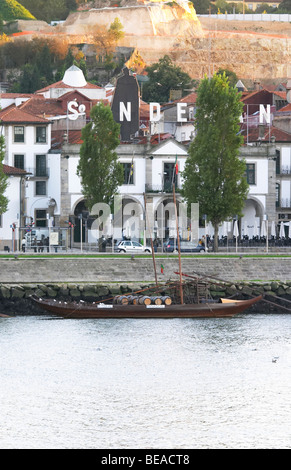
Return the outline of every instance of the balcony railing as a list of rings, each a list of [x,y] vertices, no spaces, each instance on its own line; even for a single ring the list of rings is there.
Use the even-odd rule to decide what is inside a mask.
[[[31,173],[32,177],[43,178],[48,178],[50,174],[49,169],[50,168],[29,168],[25,170],[30,173]]]
[[[172,193],[173,191],[173,185],[170,183],[164,183],[166,184],[157,185],[147,184],[145,185],[145,189],[147,193]],[[175,188],[177,190],[179,189],[176,183]]]
[[[291,199],[289,198],[282,198],[277,202],[276,206],[283,209],[285,208],[290,209],[291,207]]]
[[[290,175],[291,173],[291,167],[289,166],[282,166],[280,170],[280,174],[283,175]]]

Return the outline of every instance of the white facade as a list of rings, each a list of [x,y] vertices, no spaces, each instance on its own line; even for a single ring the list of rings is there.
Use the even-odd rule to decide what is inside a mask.
[[[56,224],[64,224],[71,217],[78,218],[78,205],[84,201],[80,179],[77,173],[79,159],[80,139],[73,142],[70,153],[70,143],[61,142],[57,150],[53,150],[51,135],[52,125],[50,121],[37,115],[33,116],[17,106],[29,96],[7,97],[3,103],[6,110],[9,103],[14,110],[13,120],[9,114],[1,114],[0,132],[5,136],[6,149],[5,163],[11,167],[18,166],[23,158],[23,167],[29,174],[23,177],[24,184],[19,184],[20,177],[9,177],[9,187],[7,193],[10,200],[8,212],[2,216],[2,226],[0,230],[0,240],[11,239],[11,225],[18,221],[18,226],[30,223],[32,219],[36,222],[38,217],[38,211],[42,211],[44,226],[48,226],[46,216],[53,217]],[[178,163],[178,174],[176,178],[177,198],[179,202],[179,190],[183,183],[181,175],[184,169],[189,149],[180,142],[192,139],[194,128],[191,121],[177,123],[172,116],[174,106],[162,112],[160,121],[152,124],[157,138],[139,143],[123,144],[117,148],[118,158],[127,170],[133,162],[133,177],[120,186],[119,191],[127,208],[124,212],[120,227],[113,237],[118,238],[122,236],[122,230],[132,231],[130,225],[133,207],[136,207],[136,216],[145,223],[145,212],[144,195],[145,193],[153,215],[152,225],[154,227],[159,207],[168,208],[173,199],[173,177],[176,159]],[[250,238],[259,232],[263,217],[268,216],[270,221],[276,221],[276,184],[279,185],[280,207],[291,211],[291,144],[281,146],[268,144],[259,146],[247,146],[242,148],[241,157],[254,168],[254,181],[250,184],[248,196],[240,223],[240,235],[243,236],[247,231]],[[106,99],[106,89],[88,86],[78,68],[70,68],[65,75],[63,81],[38,92],[52,98],[60,96],[71,90],[80,90],[82,94],[93,99]],[[171,213],[165,220],[166,235],[176,236]],[[275,161],[275,147],[280,150],[280,175],[276,174]],[[213,235],[213,229],[209,226],[195,232],[195,239],[202,236],[204,229],[209,236]],[[232,233],[232,222],[221,226],[220,235]],[[80,118],[74,128],[70,128],[69,137],[86,123]],[[23,128],[23,142],[15,138],[19,127]],[[163,140],[162,133],[167,129],[174,137]],[[187,237],[187,227],[183,227],[183,238]],[[186,110],[194,113],[194,103]],[[22,212],[20,206],[21,196],[24,201]],[[155,229],[154,236],[160,236]]]
[[[8,199],[8,209],[5,213],[0,216],[0,250],[3,250],[5,246],[8,246],[10,251],[17,251],[19,247],[18,243],[19,235],[19,218],[20,210],[21,188],[21,177],[15,175],[11,175],[8,179],[8,186],[5,195]],[[13,232],[12,227],[15,223],[15,229]]]
[[[24,142],[16,143],[14,137],[15,125],[9,124],[5,126],[5,131],[2,126],[5,136],[6,152],[5,163],[10,166],[14,167],[18,165],[19,159],[23,159],[24,164],[24,168],[29,174],[26,178],[26,183],[25,187],[26,197],[25,211],[23,223],[28,223],[30,218],[35,219],[36,210],[41,209],[46,209],[48,206],[48,201],[53,198],[56,202],[56,208],[59,214],[60,208],[60,155],[48,154],[51,147],[51,131],[50,133],[51,124],[46,124],[27,124],[20,127],[24,127]],[[37,142],[37,128],[41,128],[45,130],[45,142]]]

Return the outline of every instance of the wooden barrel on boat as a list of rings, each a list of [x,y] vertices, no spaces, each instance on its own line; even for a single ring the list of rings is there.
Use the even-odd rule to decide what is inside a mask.
[[[151,298],[148,296],[141,296],[139,299],[138,303],[142,305],[150,305],[151,303]]]
[[[153,296],[152,298],[151,296],[152,303],[156,305],[161,305],[163,303],[162,300],[161,296]]]
[[[167,296],[162,296],[161,299],[162,299],[162,303],[166,305],[170,305],[172,304],[172,300],[171,297]]]
[[[137,296],[132,296],[131,302],[133,305],[137,305],[138,303],[139,297]]]
[[[116,303],[119,304],[124,305],[128,305],[129,301],[127,296],[121,296],[123,295],[119,296],[118,297]]]

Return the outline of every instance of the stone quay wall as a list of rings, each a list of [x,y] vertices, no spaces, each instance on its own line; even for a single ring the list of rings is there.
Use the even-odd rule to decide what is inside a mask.
[[[120,255],[116,257],[93,257],[71,258],[67,257],[57,258],[6,258],[0,259],[0,283],[8,284],[43,283],[75,283],[79,284],[88,283],[104,284],[109,283],[143,283],[155,281],[152,257],[124,257]],[[202,254],[200,256],[182,258],[182,272],[191,275],[197,273],[218,278],[229,282],[246,281],[257,281],[267,282],[275,280],[284,282],[291,280],[291,258],[284,256],[249,257],[245,256],[226,258],[215,256],[207,257]],[[170,255],[167,259],[155,257],[158,281],[162,283],[170,279],[177,279],[176,273],[179,269],[178,257]],[[164,265],[164,274],[161,274],[161,265]]]
[[[90,301],[103,300],[119,295],[149,288],[154,292],[155,280],[151,258],[103,258],[88,258],[12,259],[0,259],[0,313],[11,314],[35,314],[42,313],[31,301],[31,295],[59,300]],[[210,296],[215,299],[222,297],[246,298],[262,294],[266,300],[255,306],[255,312],[274,313],[272,312],[291,313],[291,261],[288,257],[272,258],[208,258],[200,257],[182,259],[182,271],[190,275],[197,273],[210,276],[211,280],[209,288]],[[158,281],[160,285],[165,286],[162,293],[171,295],[175,292],[166,285],[168,281],[176,281],[180,278],[175,273],[178,269],[178,261],[176,257],[166,259],[156,258],[156,264],[159,271],[162,262],[165,274],[158,273]],[[145,295],[151,292],[145,291]]]

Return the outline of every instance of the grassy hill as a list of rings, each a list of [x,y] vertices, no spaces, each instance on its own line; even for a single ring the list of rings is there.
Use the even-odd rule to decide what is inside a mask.
[[[17,19],[35,19],[35,17],[25,8],[19,3],[15,0],[0,0],[0,14],[3,20],[5,21],[9,21]]]

